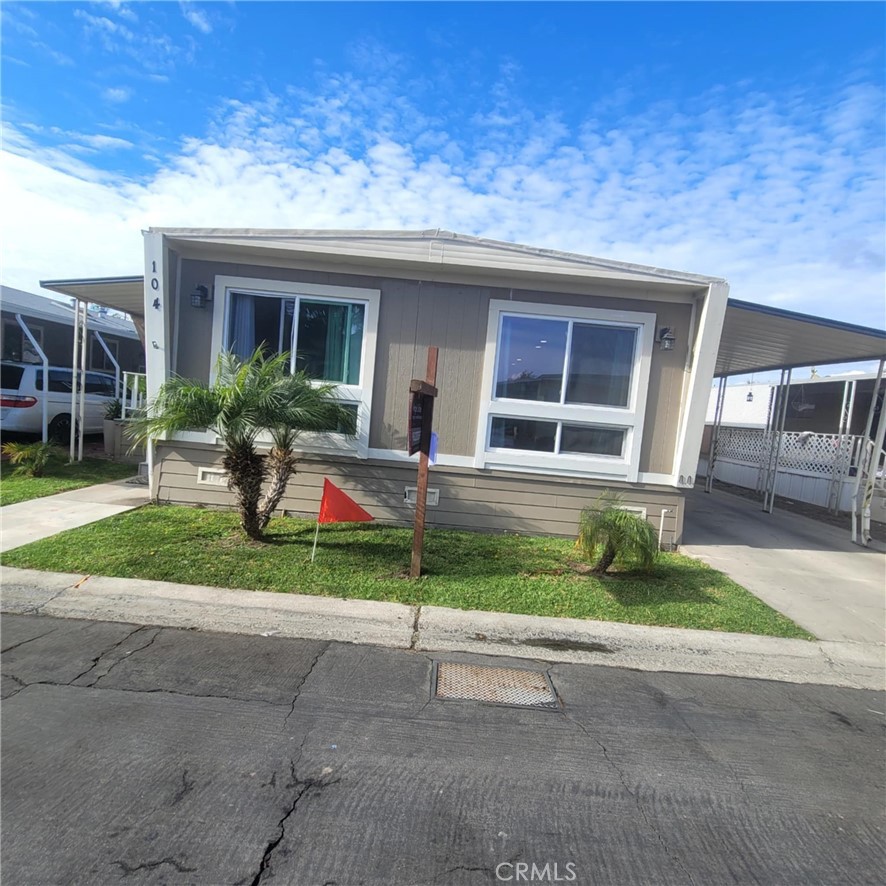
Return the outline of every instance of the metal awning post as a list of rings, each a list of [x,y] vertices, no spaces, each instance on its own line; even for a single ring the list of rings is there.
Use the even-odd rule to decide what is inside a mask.
[[[764,497],[763,510],[771,514],[773,510],[778,471],[780,460],[787,409],[789,399],[791,375],[792,370],[782,370],[779,384],[780,398],[777,404],[776,415],[772,431],[766,487]]]
[[[108,347],[99,331],[95,330],[93,334],[101,346],[109,360],[112,362],[115,370],[115,392],[117,399],[121,399],[121,368],[117,360]]]
[[[775,448],[775,461],[771,479],[771,488],[768,511],[771,514],[774,508],[775,493],[782,449],[787,410],[789,400],[792,370],[788,368],[785,380],[784,396],[777,435],[777,444]]]
[[[871,506],[874,489],[880,465],[880,458],[886,438],[886,408],[881,408],[876,436],[874,443],[865,486],[861,516],[861,542],[865,547],[869,544],[871,537],[870,532]]]
[[[865,427],[861,440],[861,445],[856,467],[856,475],[852,498],[853,512],[852,510],[851,540],[857,543],[861,520],[859,492],[867,458],[867,454],[876,406],[884,373],[884,365],[886,365],[886,358],[880,358],[878,369],[872,392],[872,396]]]
[[[761,447],[755,491],[763,495],[766,486],[767,470],[767,462],[768,454],[764,450],[765,441],[771,432],[774,416],[778,392],[778,388],[774,385],[770,385],[768,399],[766,421],[763,438],[763,445]]]
[[[71,391],[69,450],[69,462],[73,463],[75,459],[76,433],[77,396],[78,382],[78,368],[80,348],[80,337],[81,327],[80,318],[82,302],[76,298],[74,306],[74,318],[72,352],[72,366]]]
[[[710,493],[712,488],[714,469],[716,462],[719,431],[722,418],[726,386],[726,376],[721,376],[719,380],[719,384],[715,409],[715,413],[711,439],[707,473],[705,485],[705,492]]]
[[[42,440],[45,444],[48,440],[48,377],[49,373],[48,358],[36,340],[20,313],[16,313],[15,316],[17,322],[41,360],[43,368],[42,428]]]
[[[854,401],[856,380],[845,380],[844,385],[839,424],[830,480],[828,486],[828,510],[835,514],[839,508],[840,492],[842,482],[844,455],[843,450]]]
[[[80,353],[80,370],[79,403],[77,427],[78,445],[78,462],[82,462],[83,458],[85,418],[86,375],[87,367],[88,320],[88,303],[83,302],[82,329]]]
[[[782,368],[778,384],[772,393],[768,415],[766,432],[768,436],[769,444],[768,450],[765,454],[765,463],[761,460],[761,472],[762,476],[761,489],[763,496],[763,510],[767,511],[771,475],[778,422],[778,418],[783,400],[783,385],[785,372]]]

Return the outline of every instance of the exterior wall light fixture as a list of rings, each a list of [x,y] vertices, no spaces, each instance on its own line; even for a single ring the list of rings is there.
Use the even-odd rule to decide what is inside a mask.
[[[190,296],[190,300],[192,307],[199,308],[204,308],[212,299],[208,289],[205,285],[197,285],[191,293]]]
[[[661,350],[671,350],[675,347],[676,337],[671,327],[660,327],[658,339]]]
[[[754,398],[754,396],[753,391],[749,391],[747,394],[746,399],[747,402],[753,402]]]

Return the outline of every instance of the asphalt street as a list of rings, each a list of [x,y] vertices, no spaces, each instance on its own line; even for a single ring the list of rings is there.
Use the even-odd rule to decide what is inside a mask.
[[[581,884],[818,884],[881,883],[886,865],[884,849],[884,692],[689,674],[645,673],[618,668],[404,651],[341,643],[226,634],[9,614],[2,619],[2,882],[12,884],[288,884],[318,886],[571,882]],[[532,709],[432,697],[433,664],[437,659],[546,670],[560,699],[557,709]]]

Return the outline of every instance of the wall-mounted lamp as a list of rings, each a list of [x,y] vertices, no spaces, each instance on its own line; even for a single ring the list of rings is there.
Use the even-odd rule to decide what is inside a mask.
[[[671,327],[660,327],[659,332],[658,340],[661,350],[672,350],[675,345],[676,337]]]
[[[746,401],[749,402],[753,402],[754,399],[754,395],[752,391],[747,392]]]
[[[200,308],[204,308],[212,299],[208,289],[205,285],[197,285],[191,293],[190,296],[190,300],[192,307]]]

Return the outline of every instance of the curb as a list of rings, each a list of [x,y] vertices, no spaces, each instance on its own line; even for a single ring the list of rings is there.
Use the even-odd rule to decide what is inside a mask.
[[[657,671],[718,675],[883,690],[886,649],[883,645],[827,641],[815,642],[730,633],[510,614],[259,591],[234,590],[163,582],[44,572],[2,566],[0,608],[5,613],[123,622],[221,632],[338,641],[425,652],[456,652]]]

